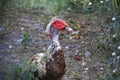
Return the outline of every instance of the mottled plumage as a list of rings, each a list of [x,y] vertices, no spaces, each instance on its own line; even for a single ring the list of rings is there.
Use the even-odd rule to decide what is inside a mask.
[[[30,64],[33,64],[37,66],[37,71],[34,72],[36,76],[37,73],[37,77],[40,77],[41,78],[46,75],[46,63],[44,57],[45,59],[45,57],[44,53],[37,53],[36,55],[32,56],[30,60],[29,61]]]
[[[31,58],[29,62],[32,64],[35,64],[37,66],[37,70],[33,72],[36,78],[37,76],[39,79],[40,80],[62,80],[63,74],[64,76],[66,69],[65,71],[66,66],[64,56],[64,54],[59,42],[59,38],[60,32],[64,30],[65,31],[72,31],[72,30],[69,26],[68,28],[68,24],[64,21],[60,19],[56,19],[58,20],[54,19],[56,20],[51,21],[48,25],[46,29],[46,32],[49,33],[51,40],[51,44],[48,48],[48,49],[47,53],[39,53],[35,55]],[[53,23],[55,23],[54,27],[53,25],[52,22]]]

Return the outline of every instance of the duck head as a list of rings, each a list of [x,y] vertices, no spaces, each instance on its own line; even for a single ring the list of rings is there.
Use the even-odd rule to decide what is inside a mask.
[[[60,32],[65,32],[63,31],[69,32],[73,32],[73,31],[69,26],[66,21],[65,21],[61,19],[57,19],[57,18],[53,20],[47,25],[46,32],[47,33],[48,33],[50,37],[50,39],[53,39],[55,36],[60,34]]]

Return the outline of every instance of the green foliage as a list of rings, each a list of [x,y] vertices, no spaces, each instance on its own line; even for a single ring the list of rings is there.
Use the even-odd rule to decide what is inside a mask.
[[[7,2],[8,4],[8,0],[3,0],[5,1],[1,0],[0,3],[0,9],[3,9],[5,6]]]
[[[46,11],[46,14],[49,13],[57,14],[62,11],[71,11],[80,12],[84,12],[89,13],[97,11],[105,11],[105,12],[109,11],[114,12],[112,11],[120,13],[120,1],[118,0],[3,0],[1,1],[0,2],[0,8],[10,9],[19,8],[30,9],[30,8],[34,10],[34,8],[38,9],[39,10],[41,8]],[[41,10],[40,11],[41,13]]]
[[[15,65],[15,64],[10,65],[10,67],[7,74],[6,79],[7,80],[39,80],[35,77],[34,76],[32,72],[36,71],[37,68],[36,65],[31,64],[24,62],[19,65]]]
[[[23,35],[23,40],[21,42],[23,46],[27,46],[31,39],[31,37],[29,33],[27,32],[26,31]]]

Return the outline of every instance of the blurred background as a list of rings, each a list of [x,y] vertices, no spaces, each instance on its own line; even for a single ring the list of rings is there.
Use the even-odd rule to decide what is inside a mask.
[[[0,66],[0,80],[30,80],[33,78],[32,77],[28,71],[25,75],[24,70],[24,68],[26,64],[26,61],[33,55],[40,52],[46,52],[48,46],[49,46],[50,42],[49,38],[45,36],[44,35],[44,31],[46,27],[46,26],[51,19],[52,17],[57,16],[60,18],[64,19],[75,31],[79,31],[79,34],[77,34],[73,37],[69,35],[68,36],[62,35],[60,39],[60,42],[64,49],[67,67],[67,71],[65,75],[64,80],[120,80],[120,0],[0,0]],[[36,80],[38,79],[33,79]]]

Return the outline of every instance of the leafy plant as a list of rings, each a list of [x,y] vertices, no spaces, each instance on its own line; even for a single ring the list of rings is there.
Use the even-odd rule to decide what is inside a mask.
[[[38,80],[38,78],[34,77],[34,76],[33,72],[38,68],[36,66],[32,64],[28,64],[27,62],[22,62],[21,64],[17,65],[14,64],[10,65],[9,69],[7,73],[6,80]]]
[[[23,35],[23,40],[20,42],[24,45],[22,46],[26,46],[31,39],[30,36],[31,35],[27,32],[26,31]]]
[[[25,32],[23,35],[23,41],[22,39],[21,43],[24,47],[25,50],[27,46],[31,40],[31,36],[30,35],[28,32]]]

